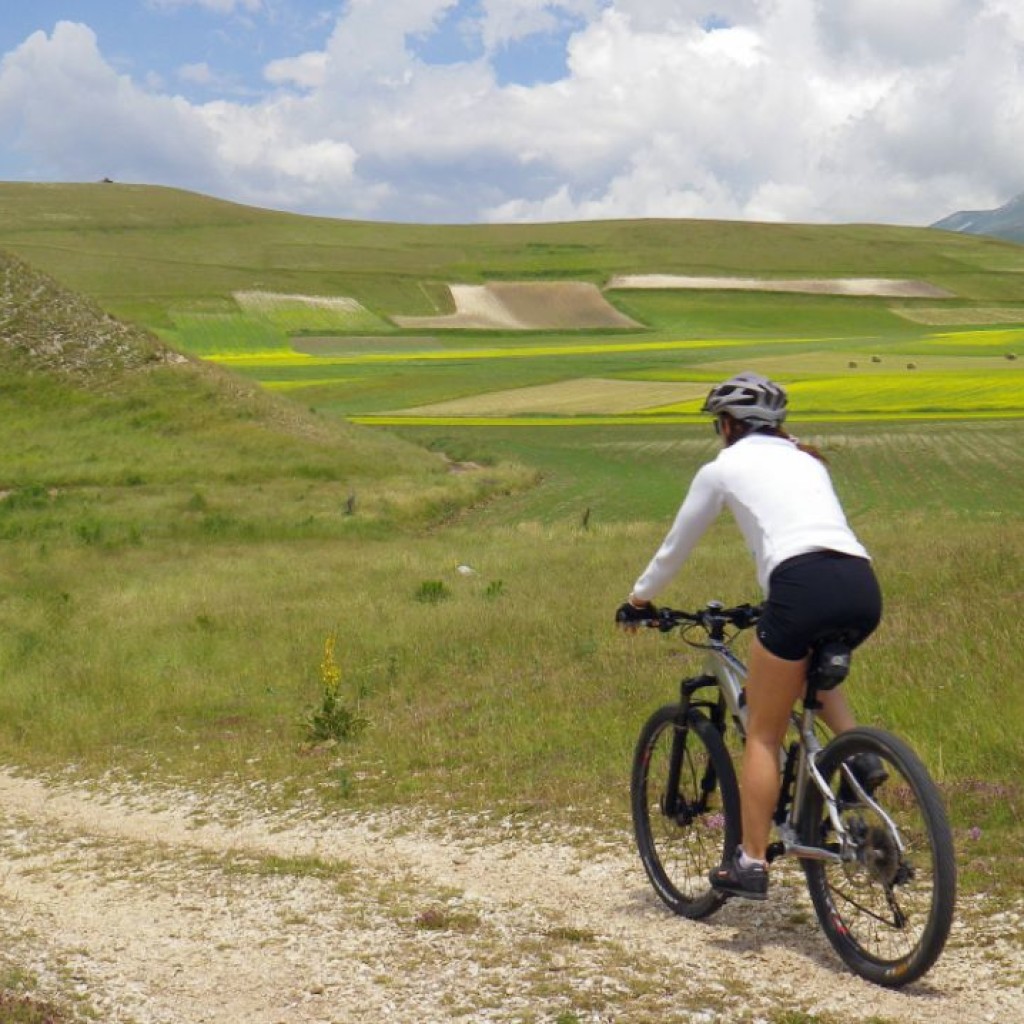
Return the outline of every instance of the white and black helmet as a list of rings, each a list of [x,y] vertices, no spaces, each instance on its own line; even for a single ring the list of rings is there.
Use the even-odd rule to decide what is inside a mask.
[[[705,401],[702,411],[716,415],[727,414],[751,427],[778,427],[786,417],[787,398],[784,388],[767,378],[751,371],[744,371],[712,388]]]

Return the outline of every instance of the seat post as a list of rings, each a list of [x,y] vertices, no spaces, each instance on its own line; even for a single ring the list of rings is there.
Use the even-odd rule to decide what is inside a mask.
[[[809,673],[803,700],[803,708],[805,712],[809,711],[814,712],[821,710],[823,706],[818,695],[818,687],[816,682]]]

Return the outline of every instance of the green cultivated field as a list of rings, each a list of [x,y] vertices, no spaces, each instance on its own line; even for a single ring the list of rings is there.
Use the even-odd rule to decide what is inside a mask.
[[[1019,615],[1024,564],[1024,322],[1024,248],[982,239],[911,229],[646,222],[529,226],[430,227],[336,222],[253,210],[168,190],[123,186],[0,186],[0,245],[203,362],[148,364],[95,379],[0,350],[3,467],[0,471],[0,761],[95,775],[111,767],[163,778],[268,780],[278,800],[302,795],[360,805],[423,803],[560,819],[567,814],[626,827],[629,754],[640,722],[691,665],[671,639],[616,635],[610,616],[667,528],[692,473],[716,448],[697,407],[707,383],[747,365],[778,376],[792,391],[793,431],[823,447],[853,524],[874,552],[888,602],[884,626],[859,655],[849,693],[863,718],[907,734],[944,786],[957,827],[968,888],[1012,887],[1020,866],[1022,771]],[[625,273],[919,278],[953,291],[958,326],[920,322],[903,314],[938,302],[738,292],[611,292],[606,296],[644,330],[536,333],[399,331],[388,317],[449,312],[446,282],[606,279]],[[752,570],[734,527],[722,520],[666,599],[679,604],[756,599]],[[324,698],[323,651],[336,636],[342,702],[368,723],[358,737],[315,740],[307,723]],[[363,311],[330,313],[297,300],[256,310],[233,296],[248,291],[355,298]],[[8,289],[0,338],[38,321],[54,303],[31,307]],[[679,386],[680,398],[651,397],[656,383]]]

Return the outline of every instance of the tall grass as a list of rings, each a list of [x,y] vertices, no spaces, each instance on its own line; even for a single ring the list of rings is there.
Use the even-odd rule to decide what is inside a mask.
[[[43,765],[73,761],[94,771],[111,765],[191,778],[257,778],[361,802],[429,801],[481,810],[534,808],[555,815],[571,805],[625,821],[628,756],[640,722],[652,707],[672,697],[678,676],[700,669],[700,656],[660,634],[626,637],[612,629],[612,612],[660,538],[660,525],[582,528],[568,525],[451,529],[410,543],[333,541],[152,543],[116,551],[17,545],[5,561],[0,664],[0,747],[4,760]],[[864,536],[876,557],[888,604],[884,626],[859,654],[849,693],[861,717],[907,735],[944,785],[999,782],[1017,787],[1024,760],[1019,730],[1024,698],[1012,682],[1017,668],[1016,601],[1005,582],[1024,571],[1024,530],[1017,524],[920,522],[911,529],[873,517]],[[757,598],[749,563],[732,528],[716,528],[666,599],[683,605]],[[310,756],[304,722],[320,699],[324,640],[332,635],[344,685],[370,724],[361,740]],[[443,580],[450,599],[426,603],[418,595],[425,581]],[[339,770],[356,785],[335,790]],[[470,564],[476,575],[458,574],[458,564]]]
[[[285,352],[290,350],[288,335],[283,328],[267,319],[238,313],[175,312],[173,316],[173,328],[159,330],[161,338],[176,348],[201,356],[267,352]]]
[[[578,523],[589,508],[592,526],[635,521],[665,522],[676,511],[689,479],[701,463],[715,456],[717,442],[706,422],[697,425],[541,426],[466,426],[449,424],[393,428],[424,446],[491,462],[526,462],[538,468],[541,478],[538,487],[521,491],[487,510],[487,519],[509,525],[525,520]],[[1024,425],[1020,421],[899,423],[895,422],[832,424],[806,421],[795,413],[790,428],[798,435],[822,448],[831,463],[836,482],[852,516],[934,518],[939,522],[987,520],[1018,522],[1024,505]]]

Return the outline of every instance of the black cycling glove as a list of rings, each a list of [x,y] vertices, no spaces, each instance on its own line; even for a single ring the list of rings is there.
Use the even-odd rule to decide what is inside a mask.
[[[650,602],[640,608],[627,601],[618,608],[615,615],[615,621],[618,626],[635,627],[644,622],[658,618],[657,608]]]

